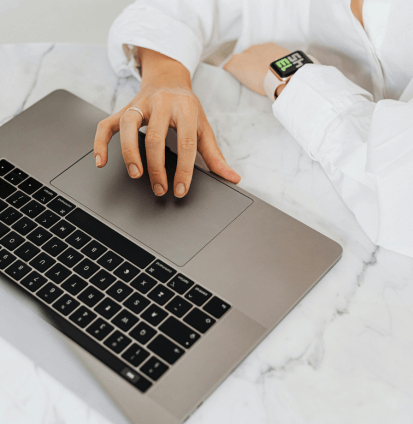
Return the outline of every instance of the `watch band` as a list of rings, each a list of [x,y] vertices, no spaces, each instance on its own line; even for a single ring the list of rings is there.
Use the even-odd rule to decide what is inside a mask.
[[[281,85],[287,84],[291,77],[291,76],[284,79],[280,79],[271,69],[268,69],[267,73],[264,80],[264,89],[267,95],[271,101],[274,101],[277,97],[275,92],[277,88]],[[308,54],[306,55],[312,60],[314,64],[320,64],[319,60]]]
[[[264,82],[264,89],[267,95],[271,101],[274,101],[276,98],[275,92],[278,87],[279,86],[287,83],[290,78],[289,78],[285,80],[281,80],[269,69],[265,77]]]

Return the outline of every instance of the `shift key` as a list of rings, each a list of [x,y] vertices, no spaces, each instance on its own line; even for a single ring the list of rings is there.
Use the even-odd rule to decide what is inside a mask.
[[[173,317],[169,317],[159,328],[160,330],[181,345],[186,348],[190,347],[200,338],[199,334],[192,330],[190,328]]]

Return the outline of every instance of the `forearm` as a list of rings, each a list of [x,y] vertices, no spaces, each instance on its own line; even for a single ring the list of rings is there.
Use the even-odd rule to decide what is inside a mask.
[[[144,48],[139,48],[139,58],[142,70],[142,85],[155,83],[158,85],[166,85],[169,87],[177,86],[192,89],[190,73],[184,65],[177,61],[156,51]]]

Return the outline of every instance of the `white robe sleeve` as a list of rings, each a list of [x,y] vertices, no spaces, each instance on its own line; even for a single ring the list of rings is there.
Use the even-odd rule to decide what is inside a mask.
[[[319,162],[346,204],[355,215],[360,225],[374,243],[406,255],[413,256],[413,98],[408,101],[382,100],[375,104],[370,93],[348,80],[337,68],[318,65],[304,65],[292,78],[277,100],[273,104],[273,112],[275,116],[313,159]]]
[[[136,56],[137,48],[142,47],[157,51],[182,63],[189,71],[192,76],[203,55],[208,53],[213,47],[230,40],[238,38],[240,32],[242,20],[242,2],[235,0],[136,0],[119,15],[112,25],[109,33],[108,44],[109,59],[114,70],[118,76],[126,76],[133,75],[140,78]]]

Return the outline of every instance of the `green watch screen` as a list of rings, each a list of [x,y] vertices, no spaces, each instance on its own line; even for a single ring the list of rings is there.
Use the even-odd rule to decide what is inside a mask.
[[[282,78],[288,77],[292,75],[302,66],[307,63],[314,63],[301,51],[297,51],[275,61],[270,64],[271,68]]]

